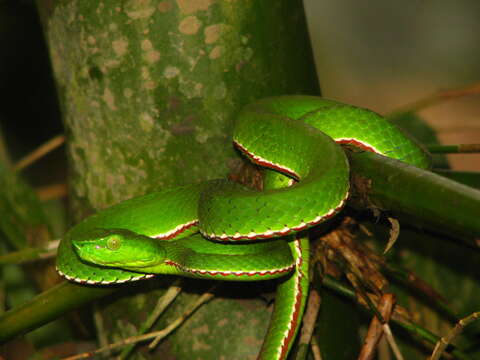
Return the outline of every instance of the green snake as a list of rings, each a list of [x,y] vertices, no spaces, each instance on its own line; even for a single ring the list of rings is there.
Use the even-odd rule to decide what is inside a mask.
[[[219,280],[248,281],[268,280],[281,277],[278,287],[274,313],[259,358],[264,360],[285,359],[299,327],[308,290],[308,275],[309,253],[308,240],[297,233],[330,219],[344,207],[349,194],[349,165],[341,144],[352,145],[406,162],[426,169],[429,165],[429,158],[423,149],[413,140],[381,116],[368,110],[317,97],[307,96],[282,96],[264,99],[247,106],[238,115],[234,125],[233,144],[244,155],[256,164],[267,168],[263,191],[253,190],[227,180],[215,180],[163,190],[122,202],[87,218],[72,228],[61,242],[57,258],[57,270],[68,280],[89,284],[115,284],[152,277],[158,273]]]

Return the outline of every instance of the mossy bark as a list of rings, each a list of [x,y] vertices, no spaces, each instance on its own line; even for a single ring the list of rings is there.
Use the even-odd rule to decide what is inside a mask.
[[[284,94],[317,94],[318,89],[301,1],[247,1],[180,0],[174,1],[136,0],[89,1],[79,0],[37,0],[49,48],[68,140],[68,150],[71,172],[70,183],[73,217],[76,222],[87,214],[130,197],[146,193],[152,190],[226,175],[237,159],[230,143],[230,133],[235,115],[243,105],[261,97]],[[204,316],[206,328],[176,337],[169,350],[179,358],[219,358],[222,354],[230,359],[244,359],[251,355],[233,350],[237,346],[249,345],[252,357],[260,346],[268,315],[258,318],[252,314],[244,324],[243,315],[264,312],[265,306],[253,313],[248,305],[229,296],[214,301],[230,305],[236,319],[227,321],[222,317]],[[161,291],[150,284],[137,286],[135,294],[116,304],[111,298],[105,314],[109,340],[134,333]],[[226,321],[233,326],[254,327],[253,333],[246,334],[238,341],[234,331],[230,337],[218,335],[216,344],[200,341],[211,329]],[[147,294],[140,289],[151,285],[155,290]]]
[[[289,93],[315,93],[316,80],[300,1],[278,1],[270,3],[259,1],[232,1],[216,2],[208,0],[156,1],[106,1],[105,2],[69,1],[47,2],[39,1],[69,139],[68,146],[71,163],[73,200],[81,200],[96,209],[115,203],[133,195],[142,194],[156,188],[211,178],[225,176],[231,159],[235,158],[229,137],[235,113],[245,104],[261,97]]]

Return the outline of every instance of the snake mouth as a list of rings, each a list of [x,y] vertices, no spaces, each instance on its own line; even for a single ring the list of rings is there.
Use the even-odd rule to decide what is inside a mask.
[[[93,249],[97,251],[101,249],[102,247],[98,245],[94,245],[90,242],[82,241],[73,241],[72,244],[73,248],[78,256],[82,262],[89,263],[96,265],[105,266],[115,266],[108,263],[109,264],[104,263],[100,257],[93,255],[91,249]]]
[[[122,279],[116,279],[118,278],[112,279],[102,278],[94,279],[89,277],[83,278],[78,277],[66,274],[57,267],[56,270],[58,274],[67,280],[81,284],[94,285],[113,285],[122,284],[128,282],[132,282],[151,278],[156,276],[156,274],[139,274],[132,273],[129,277]]]
[[[91,244],[90,242],[82,241],[72,241],[72,244],[73,248],[77,254],[81,257],[85,253],[87,246],[91,246]]]

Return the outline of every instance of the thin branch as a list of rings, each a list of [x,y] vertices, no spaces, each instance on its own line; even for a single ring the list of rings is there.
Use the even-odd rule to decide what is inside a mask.
[[[45,201],[53,199],[57,199],[66,197],[68,193],[68,188],[66,184],[64,183],[57,183],[59,184],[54,184],[40,187],[35,189],[38,197],[41,201]]]
[[[475,312],[470,315],[460,320],[445,337],[442,337],[437,343],[435,347],[429,360],[439,360],[442,354],[450,343],[461,333],[464,328],[474,321],[480,318],[480,312]]]
[[[395,340],[391,331],[390,327],[387,322],[387,324],[383,324],[383,331],[390,346],[397,360],[403,360],[403,357]]]
[[[48,259],[56,256],[58,246],[60,240],[55,240],[49,242],[46,246],[39,248],[25,248],[21,250],[8,253],[4,255],[0,256],[0,265],[11,264],[21,264],[36,261]]]
[[[381,318],[377,316],[374,316],[371,321],[365,340],[364,344],[359,355],[358,360],[371,360],[375,356],[376,348],[383,334],[384,330],[384,326],[389,320],[393,310],[395,302],[395,296],[390,293],[385,293],[381,298],[378,304],[377,312],[381,314]]]
[[[146,321],[143,323],[138,332],[138,336],[139,335],[146,333],[154,324],[161,315],[173,301],[174,301],[181,291],[181,278],[177,278],[174,282],[168,289],[164,295],[159,299],[153,311]],[[131,351],[134,347],[134,344],[131,345],[123,349],[118,358],[122,360],[127,358]]]
[[[466,96],[480,94],[480,83],[475,83],[470,85],[469,85],[447,90],[439,91],[424,98],[413,102],[409,104],[400,107],[395,110],[387,115],[389,117],[393,117],[403,113],[416,112],[431,106],[453,99]]]
[[[316,289],[312,289],[310,292],[306,309],[302,322],[303,323],[299,339],[298,346],[298,351],[295,356],[295,360],[303,360],[307,358],[308,351],[317,320],[320,308],[321,302],[321,297],[319,293]]]
[[[456,312],[451,308],[451,304],[439,293],[435,289],[413,272],[391,263],[384,263],[384,269],[388,276],[400,282],[414,291],[427,298],[427,300],[449,317],[452,321],[457,322],[459,318]]]
[[[396,306],[392,318],[392,322],[401,327],[414,336],[433,345],[435,345],[441,338],[428,330],[410,320],[406,314],[398,312],[398,306]],[[355,291],[345,285],[332,277],[327,275],[323,281],[323,285],[335,292],[353,301],[358,300],[356,296]],[[450,353],[457,358],[464,360],[471,360],[471,357],[466,354],[462,349],[452,346],[453,347]],[[368,307],[365,303],[359,302],[363,306]]]
[[[94,355],[110,351],[114,349],[121,348],[127,345],[136,343],[155,338],[154,342],[148,346],[152,348],[158,343],[157,339],[162,339],[168,335],[177,328],[194,312],[203,304],[210,300],[215,296],[212,292],[215,287],[212,287],[209,291],[205,293],[189,306],[187,310],[178,318],[165,328],[161,330],[149,333],[143,335],[130,337],[123,340],[98,349],[91,352],[87,352],[62,359],[65,360],[76,360],[89,358],[94,356]]]
[[[456,144],[454,145],[431,145],[427,146],[428,151],[433,154],[457,154],[464,153],[462,154],[469,153],[480,153],[480,144]]]
[[[149,344],[149,349],[154,349],[160,341],[174,330],[179,326],[199,307],[203,304],[211,300],[214,296],[213,292],[216,287],[215,284],[209,291],[205,293],[193,304],[191,308],[187,310],[184,314],[173,322],[167,327],[163,331],[159,331],[153,342]]]
[[[318,343],[315,337],[313,337],[311,343],[311,348],[314,359],[315,360],[322,360],[322,358],[320,348]]]
[[[18,172],[24,169],[32,164],[50,152],[54,150],[60,146],[65,142],[65,135],[57,135],[24,157],[14,165],[13,170]]]
[[[321,303],[321,298],[319,293],[314,288],[309,295],[307,307],[303,320],[303,324],[301,332],[301,335],[299,339],[299,344],[309,344],[312,337],[313,332],[319,312]]]

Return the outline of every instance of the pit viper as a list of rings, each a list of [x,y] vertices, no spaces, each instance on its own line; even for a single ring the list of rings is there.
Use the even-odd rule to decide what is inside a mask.
[[[68,280],[88,284],[108,285],[148,278],[160,274],[170,274],[195,278],[236,281],[255,281],[279,278],[275,308],[259,357],[263,360],[286,359],[300,324],[308,291],[309,244],[302,232],[334,216],[344,207],[349,195],[349,165],[342,145],[351,145],[424,168],[429,166],[429,156],[415,141],[386,119],[369,110],[313,96],[280,96],[263,99],[246,106],[236,117],[233,134],[233,145],[247,158],[266,169],[263,191],[254,190],[224,179],[214,180],[167,189],[127,200],[90,216],[72,228],[61,241],[57,258],[57,271]]]

